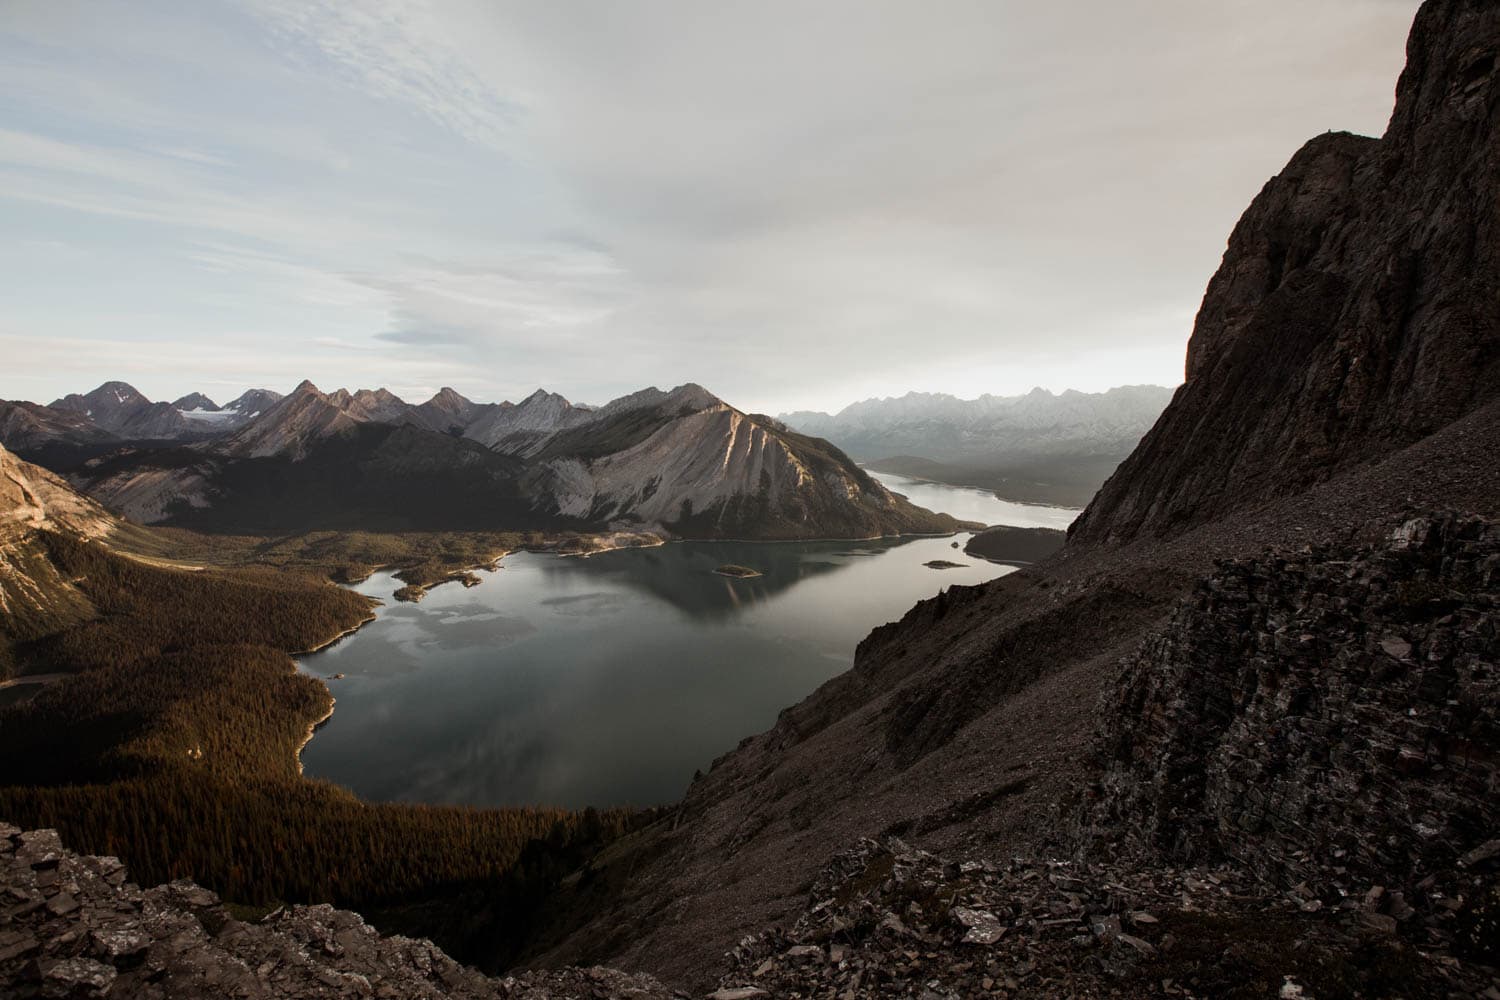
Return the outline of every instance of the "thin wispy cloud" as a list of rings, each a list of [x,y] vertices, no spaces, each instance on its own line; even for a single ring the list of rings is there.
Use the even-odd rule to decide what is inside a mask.
[[[250,8],[258,13],[281,42],[283,54],[316,72],[317,65],[306,60],[313,51],[335,65],[339,73],[373,94],[417,110],[471,141],[503,149],[521,109],[473,73],[463,58],[445,39],[442,8],[419,0],[367,0],[358,4],[319,0],[252,0]]]

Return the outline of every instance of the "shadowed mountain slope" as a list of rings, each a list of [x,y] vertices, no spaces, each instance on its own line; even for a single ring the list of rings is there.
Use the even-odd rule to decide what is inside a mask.
[[[1205,301],[1189,362],[1189,380],[1056,557],[979,588],[953,588],[868,636],[852,667],[723,758],[690,787],[678,815],[598,861],[576,890],[554,900],[555,930],[538,941],[538,963],[599,959],[704,987],[716,960],[744,936],[798,915],[831,846],[894,833],[927,849],[996,855],[1072,856],[1068,810],[1099,773],[1097,733],[1156,726],[1118,698],[1119,663],[1169,622],[1174,606],[1223,559],[1243,560],[1229,577],[1267,572],[1253,561],[1268,545],[1298,551],[1310,542],[1340,545],[1301,557],[1313,566],[1389,534],[1421,509],[1449,509],[1500,518],[1500,413],[1495,364],[1496,163],[1500,109],[1500,6],[1477,0],[1431,0],[1417,17],[1392,125],[1384,140],[1326,136],[1305,149],[1245,214]],[[1201,677],[1190,663],[1171,667],[1193,681],[1192,702],[1171,701],[1170,735],[1278,720],[1277,736],[1233,743],[1241,770],[1272,769],[1286,746],[1320,766],[1291,774],[1276,792],[1291,825],[1322,782],[1357,788],[1362,764],[1337,743],[1348,727],[1314,696],[1244,709],[1228,676]],[[1493,644],[1493,578],[1445,601],[1412,562],[1409,600],[1383,604],[1369,631],[1379,637],[1417,627],[1402,616],[1479,608],[1446,624],[1481,661]],[[1370,920],[1418,941],[1451,940],[1450,911],[1412,876],[1432,868],[1423,857],[1383,868],[1420,917],[1381,909]],[[1424,694],[1420,713],[1449,699],[1478,720],[1475,761],[1495,760],[1493,672],[1463,667],[1443,676],[1453,687]],[[1268,878],[1265,893],[1288,893],[1253,828],[1235,842],[1235,861]],[[1301,861],[1320,870],[1317,893],[1354,892],[1333,857],[1306,843]],[[1297,635],[1276,634],[1260,653],[1299,677]],[[1386,819],[1349,808],[1341,835],[1363,843]],[[1432,865],[1484,857],[1481,843],[1448,843]],[[1370,652],[1334,633],[1311,640],[1364,657]],[[1232,630],[1195,637],[1207,649],[1240,641]],[[1282,613],[1269,601],[1253,608],[1274,625]],[[1154,646],[1158,663],[1185,644]],[[1444,804],[1390,791],[1390,800]],[[1196,819],[1171,815],[1167,833]],[[1304,572],[1341,579],[1334,566]]]

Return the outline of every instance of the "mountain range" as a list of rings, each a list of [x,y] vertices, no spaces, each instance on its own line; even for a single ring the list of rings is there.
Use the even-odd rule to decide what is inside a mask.
[[[1057,395],[1040,388],[1015,397],[985,395],[968,401],[948,394],[912,392],[900,397],[864,400],[833,414],[805,411],[783,414],[778,419],[804,433],[824,437],[873,469],[955,484],[991,489],[1010,499],[1082,505],[1147,432],[1173,396],[1173,390],[1158,386],[1120,386],[1099,394],[1068,390]]]
[[[48,409],[80,415],[98,428],[123,440],[171,440],[209,436],[243,426],[280,398],[280,394],[264,389],[251,389],[221,408],[204,394],[195,392],[171,402],[153,402],[127,383],[112,380],[85,394],[70,394],[52,402]]]
[[[421,404],[408,403],[386,389],[324,392],[306,380],[285,397],[256,389],[223,408],[199,393],[155,404],[125,383],[114,382],[51,404],[7,403],[0,412],[0,440],[21,454],[44,461],[71,447],[73,461],[53,461],[87,492],[135,521],[254,531],[339,527],[657,529],[679,537],[809,538],[953,531],[959,522],[915,507],[877,482],[829,443],[799,434],[770,418],[740,412],[698,385],[642,390],[598,407],[581,406],[541,389],[518,403],[478,404],[447,388]]]

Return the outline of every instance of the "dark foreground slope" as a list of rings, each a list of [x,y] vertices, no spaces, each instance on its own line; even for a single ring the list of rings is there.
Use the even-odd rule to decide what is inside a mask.
[[[631,977],[605,970],[569,970],[500,981],[466,970],[426,940],[381,936],[357,915],[324,905],[281,908],[263,921],[240,923],[212,892],[184,880],[144,890],[126,880],[127,871],[116,857],[80,856],[64,849],[54,830],[22,831],[0,822],[0,885],[13,905],[0,932],[0,982],[11,997],[130,997],[139,1000],[218,1000],[222,998],[429,998],[433,1000],[505,1000],[522,997],[585,996],[607,1000],[663,1000],[672,995],[649,977]]]
[[[1074,855],[1070,803],[1101,774],[1094,715],[1132,727],[1131,706],[1111,698],[1120,661],[1169,620],[1174,605],[1223,558],[1251,558],[1273,545],[1295,552],[1309,543],[1350,545],[1386,536],[1414,511],[1444,509],[1500,517],[1500,407],[1495,388],[1495,171],[1500,91],[1492,72],[1500,45],[1500,6],[1476,0],[1433,0],[1418,16],[1390,133],[1380,141],[1331,136],[1303,152],[1245,216],[1209,294],[1195,334],[1188,381],[1151,435],[1105,490],[1060,556],[981,588],[950,590],[864,640],[852,670],[784,713],[773,730],[744,742],[692,786],[677,816],[600,859],[584,894],[556,900],[582,926],[545,943],[540,962],[599,957],[697,983],[739,936],[799,914],[830,847],[889,832],[944,851]],[[1331,753],[1333,734],[1315,699],[1280,704],[1294,738]],[[1493,684],[1466,674],[1449,696],[1481,713],[1493,711]],[[1424,920],[1381,906],[1409,940],[1435,948]],[[1365,762],[1348,753],[1328,757],[1336,779],[1356,782]],[[1474,754],[1493,762],[1500,748],[1494,729],[1480,726]],[[1335,867],[1341,859],[1309,842],[1308,858]],[[1414,868],[1392,866],[1386,889],[1408,880]],[[1482,847],[1454,840],[1448,858]],[[1214,697],[1233,703],[1228,679]],[[1472,641],[1494,640],[1480,625]]]

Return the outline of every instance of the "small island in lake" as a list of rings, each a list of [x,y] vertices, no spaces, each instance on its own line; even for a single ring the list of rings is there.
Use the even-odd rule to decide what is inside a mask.
[[[953,562],[946,560],[938,559],[926,562],[924,565],[929,568],[941,570],[956,568],[962,568],[967,564]]]
[[[724,564],[712,571],[718,575],[736,578],[754,578],[762,575],[760,571],[744,566],[733,564]]]

